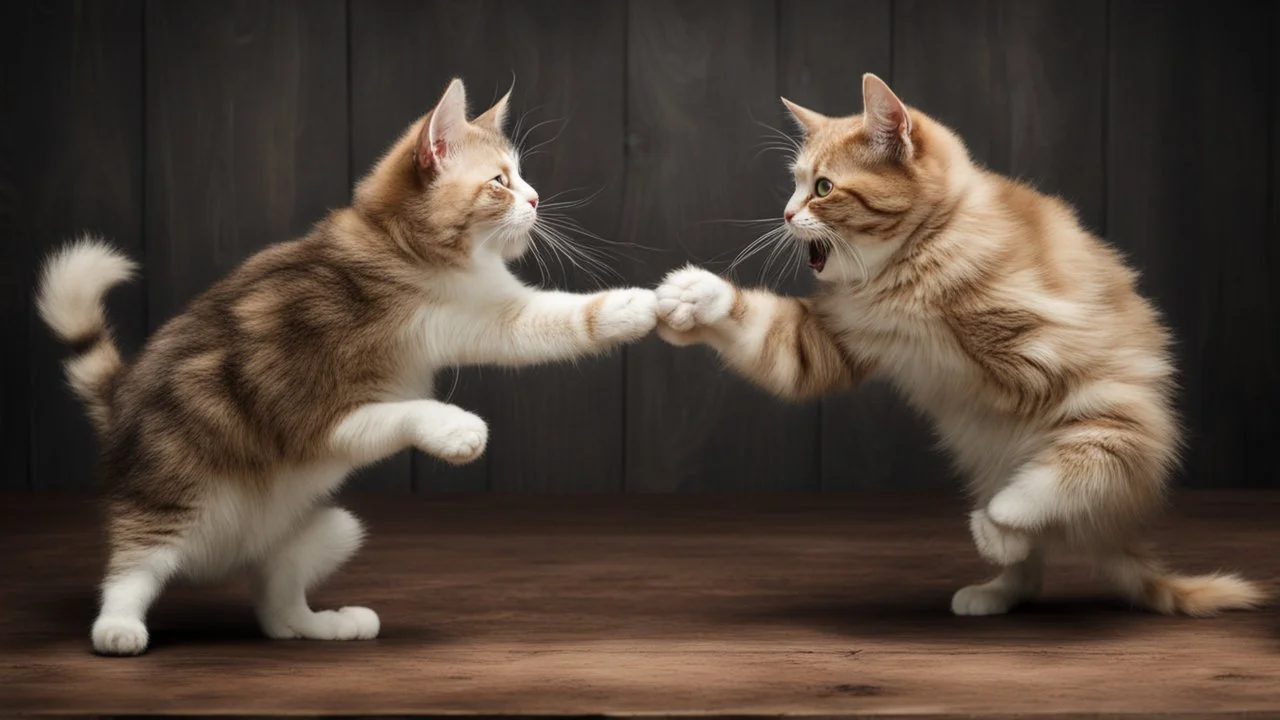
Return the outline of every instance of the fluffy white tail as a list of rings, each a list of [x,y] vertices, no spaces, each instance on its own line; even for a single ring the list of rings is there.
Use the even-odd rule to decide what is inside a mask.
[[[37,297],[37,306],[41,317],[59,339],[71,347],[72,354],[64,363],[70,386],[86,405],[91,419],[100,431],[108,426],[110,411],[111,381],[124,367],[106,321],[103,298],[112,287],[132,277],[136,269],[135,263],[101,239],[85,237],[70,244],[51,255],[44,265]]]

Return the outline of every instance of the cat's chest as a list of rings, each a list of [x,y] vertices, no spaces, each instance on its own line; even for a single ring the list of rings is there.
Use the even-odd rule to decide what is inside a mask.
[[[859,297],[840,302],[828,302],[821,307],[827,325],[850,356],[875,364],[878,374],[890,380],[916,405],[927,411],[934,412],[946,406],[966,402],[968,391],[978,380],[978,370],[957,342],[953,331],[940,314],[889,307]]]

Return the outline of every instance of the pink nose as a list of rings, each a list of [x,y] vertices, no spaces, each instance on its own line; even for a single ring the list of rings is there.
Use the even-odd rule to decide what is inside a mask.
[[[536,208],[538,204],[538,198],[539,197],[535,196],[529,199],[529,202],[532,207],[536,209]]]
[[[790,222],[795,215],[795,211],[787,209],[784,213],[784,217],[785,221]]]

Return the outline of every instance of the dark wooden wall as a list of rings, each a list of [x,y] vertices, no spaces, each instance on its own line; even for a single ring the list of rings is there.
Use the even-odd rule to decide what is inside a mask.
[[[551,145],[527,162],[527,175],[542,193],[599,194],[575,215],[591,231],[619,242],[614,282],[650,283],[689,258],[720,268],[754,234],[731,220],[777,217],[789,191],[781,157],[768,151],[768,126],[784,127],[779,94],[832,114],[858,112],[860,73],[881,73],[907,100],[960,130],[979,160],[1069,198],[1089,225],[1128,251],[1178,334],[1190,446],[1183,482],[1200,486],[1280,486],[1280,473],[1267,454],[1280,426],[1280,331],[1272,277],[1280,267],[1280,140],[1274,120],[1280,99],[1280,11],[1273,2],[1141,0],[704,0],[411,2],[392,0],[221,1],[60,0],[9,4],[0,14],[0,149],[0,313],[7,339],[0,365],[0,489],[54,490],[87,486],[93,457],[89,426],[63,386],[58,349],[33,314],[31,295],[38,258],[65,238],[86,230],[105,234],[144,262],[144,280],[111,295],[111,316],[127,350],[256,248],[304,232],[326,209],[346,204],[350,186],[407,123],[430,107],[450,75],[464,76],[476,106],[496,96],[516,76],[515,114]],[[924,425],[882,386],[800,407],[779,404],[724,373],[706,352],[672,350],[653,338],[606,359],[516,373],[470,369],[443,380],[441,391],[491,420],[492,442],[484,460],[455,470],[408,453],[361,474],[359,488],[406,492],[478,490],[591,491],[797,490],[943,486],[953,482]],[[803,291],[790,266],[765,275],[759,263],[740,269],[739,278]],[[551,264],[550,282],[576,289],[594,287],[590,276]]]

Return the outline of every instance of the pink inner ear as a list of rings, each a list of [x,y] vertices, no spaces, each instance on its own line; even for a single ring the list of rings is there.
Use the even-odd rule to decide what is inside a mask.
[[[437,139],[433,145],[433,154],[436,159],[442,158],[446,155],[447,147],[444,141]]]

